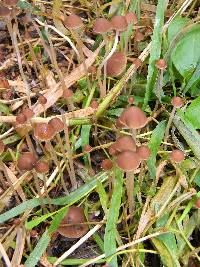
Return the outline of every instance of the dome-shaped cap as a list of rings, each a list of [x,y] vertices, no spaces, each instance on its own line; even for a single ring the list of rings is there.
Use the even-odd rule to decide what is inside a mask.
[[[35,165],[35,170],[39,173],[48,173],[49,171],[49,165],[46,161],[40,160],[42,161],[38,161]]]
[[[2,6],[0,8],[0,17],[5,18],[10,16],[11,14],[11,10],[9,8]]]
[[[136,42],[140,42],[143,41],[145,36],[138,30],[136,30],[135,34],[134,39]]]
[[[32,109],[30,108],[25,108],[23,111],[23,113],[27,119],[31,119],[34,115],[34,113]]]
[[[156,66],[157,68],[161,70],[163,70],[167,68],[167,64],[164,59],[159,59],[158,61],[157,59]]]
[[[80,223],[84,223],[86,220],[83,209],[81,207],[71,206],[71,208],[70,206],[66,215],[62,221],[58,229],[58,232],[62,235],[68,238],[79,238],[86,234],[88,230],[88,226],[85,224],[78,224]],[[70,225],[66,225],[66,226],[63,224],[72,224]]]
[[[48,124],[53,127],[55,132],[59,133],[59,132],[63,131],[64,127],[64,124],[59,118],[55,117],[56,118],[52,118],[49,122]]]
[[[120,168],[125,171],[132,171],[138,168],[140,164],[140,159],[139,155],[135,152],[131,151],[123,151],[123,152],[117,155],[116,162],[119,168]]]
[[[44,95],[40,95],[38,98],[38,102],[42,105],[45,105],[47,103],[47,99]]]
[[[176,96],[172,98],[171,103],[174,107],[178,108],[182,107],[184,103],[183,102],[182,98],[178,97],[176,97]]]
[[[32,153],[28,152],[26,152],[21,155],[20,156],[17,163],[18,167],[20,170],[29,171],[33,169],[35,164],[37,160],[36,156]]]
[[[117,139],[115,143],[113,144],[115,149],[117,152],[118,153],[125,151],[131,151],[135,152],[136,150],[136,145],[134,140],[131,136],[127,136],[125,135],[123,136],[122,136],[118,138]]]
[[[52,139],[55,133],[54,129],[51,125],[44,123],[40,123],[36,125],[34,131],[34,136],[38,139],[42,141],[48,141]]]
[[[128,12],[125,16],[125,18],[128,24],[130,23],[134,23],[132,24],[137,25],[138,21],[137,15],[133,12]]]
[[[178,163],[182,162],[183,161],[185,157],[184,152],[178,149],[176,149],[172,151],[170,155],[170,159],[175,162]]]
[[[118,15],[114,16],[113,16],[111,20],[111,23],[114,30],[121,32],[126,30],[128,25],[126,20],[124,16]]]
[[[147,124],[148,120],[146,116],[142,110],[138,107],[133,106],[128,108],[123,111],[120,117],[121,121],[125,123],[128,128],[133,129],[138,129],[142,128]]]
[[[97,34],[103,34],[108,32],[112,29],[112,25],[111,22],[104,18],[98,18],[95,22],[93,28],[93,32]]]
[[[139,156],[141,159],[142,160],[146,160],[150,157],[151,153],[151,151],[147,145],[142,145],[137,148],[137,152]]]
[[[112,56],[107,60],[106,71],[107,71],[107,75],[111,77],[116,77],[122,74],[125,69],[126,69],[127,59],[126,55],[122,52],[114,52]]]
[[[103,160],[101,165],[104,170],[109,170],[113,167],[113,163],[112,160],[108,159],[105,159]]]
[[[67,99],[73,96],[73,91],[72,90],[67,88],[68,89],[63,90],[63,96],[66,100]]]
[[[78,16],[74,14],[70,14],[72,15],[67,16],[64,21],[64,24],[66,28],[74,30],[78,29],[83,26],[83,24],[82,19]]]
[[[19,113],[16,117],[16,122],[19,124],[24,124],[25,123],[27,119],[23,112],[21,113]]]

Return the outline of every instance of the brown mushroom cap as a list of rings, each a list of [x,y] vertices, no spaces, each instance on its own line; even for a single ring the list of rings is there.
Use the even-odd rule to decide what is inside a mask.
[[[125,171],[132,171],[138,168],[140,164],[140,159],[139,155],[135,152],[131,151],[123,151],[123,152],[117,155],[116,162],[119,168],[120,168]]]
[[[4,0],[5,5],[10,6],[10,7],[13,6],[17,5],[18,0]]]
[[[18,167],[20,170],[24,170],[29,171],[33,169],[35,164],[37,160],[36,157],[33,153],[29,152],[26,152],[22,154],[19,158],[17,163]]]
[[[113,163],[112,160],[108,159],[105,159],[103,160],[101,165],[104,170],[109,170],[113,167]]]
[[[126,30],[128,25],[126,20],[124,16],[118,15],[114,16],[113,16],[111,20],[111,22],[113,29],[117,31],[122,32]]]
[[[7,17],[8,19],[11,14],[11,10],[9,8],[2,6],[0,8],[0,17],[5,18]]]
[[[44,173],[42,174],[47,173],[49,172],[49,164],[45,161],[41,161],[43,160],[39,161],[35,164],[35,170],[39,173]]]
[[[171,101],[171,103],[174,107],[178,108],[182,107],[184,103],[183,102],[182,98],[178,97],[173,97]]]
[[[172,151],[170,155],[170,159],[175,162],[178,163],[182,162],[183,161],[185,157],[184,152],[178,149],[176,149]]]
[[[23,113],[27,119],[31,119],[34,115],[34,114],[33,110],[29,108],[25,108],[23,111]]]
[[[136,42],[140,42],[144,40],[144,35],[138,30],[136,30],[135,34],[134,39]]]
[[[47,98],[45,96],[41,95],[38,97],[38,101],[41,105],[45,105],[47,102]]]
[[[83,148],[83,149],[85,152],[89,152],[93,149],[92,148],[89,144],[86,144]]]
[[[147,124],[148,120],[146,116],[142,110],[139,107],[133,106],[124,110],[121,115],[120,118],[121,123],[127,126],[128,128],[133,129],[138,129],[142,128]]]
[[[81,207],[71,206],[71,208],[70,206],[66,215],[62,221],[58,229],[58,232],[62,235],[68,238],[79,238],[86,234],[88,230],[88,226],[85,224],[80,225],[79,223],[84,223],[86,220],[83,209]],[[71,225],[66,225],[66,226],[63,224],[73,224]]]
[[[106,71],[108,76],[112,77],[116,77],[122,74],[126,67],[127,62],[127,58],[125,54],[122,52],[114,52],[112,56],[107,60]]]
[[[0,140],[0,153],[1,155],[4,151],[5,150],[5,146],[2,140]]]
[[[16,117],[16,122],[19,124],[24,124],[25,123],[27,119],[23,112],[21,113],[19,113]]]
[[[112,25],[111,22],[104,18],[98,18],[95,22],[93,28],[93,32],[97,34],[103,34],[108,32],[112,29]]]
[[[116,153],[120,153],[124,151],[131,151],[135,152],[136,150],[136,145],[134,139],[130,136],[129,136],[123,135],[125,136],[120,136],[122,137],[117,138],[116,142],[112,145],[114,149],[118,152]]]
[[[37,124],[34,130],[34,136],[38,139],[42,141],[48,141],[52,139],[55,133],[55,131],[53,127],[52,126],[52,125],[44,123],[41,123]]]
[[[117,150],[115,148],[115,144],[112,144],[109,148],[108,150],[110,155],[113,155],[111,156],[117,155]]]
[[[90,103],[90,107],[94,108],[92,109],[97,109],[99,105],[97,101],[96,100],[92,100],[91,105]]]
[[[167,68],[167,65],[164,59],[159,59],[158,61],[157,59],[156,66],[157,68],[161,70],[163,70]]]
[[[125,16],[125,18],[128,24],[131,23],[133,23],[133,25],[137,25],[138,21],[137,15],[133,12],[128,12]]]
[[[148,146],[144,145],[141,145],[141,146],[137,148],[137,152],[139,156],[141,159],[142,160],[146,160],[150,157],[151,153],[151,151]]]
[[[48,124],[53,127],[55,132],[58,133],[62,131],[63,131],[64,127],[64,124],[59,118],[55,117],[56,118],[52,118],[49,122]]]
[[[69,89],[65,89],[63,92],[63,96],[66,100],[67,99],[73,96],[73,91]]]
[[[200,206],[200,198],[198,198],[195,203],[195,205],[199,210]]]
[[[74,30],[78,29],[83,26],[83,23],[80,17],[74,14],[70,14],[72,15],[67,16],[64,21],[64,23],[65,27],[69,29]]]

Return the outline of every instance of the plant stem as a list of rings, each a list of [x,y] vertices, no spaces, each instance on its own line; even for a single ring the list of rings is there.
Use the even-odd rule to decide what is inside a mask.
[[[134,199],[133,193],[134,189],[134,171],[129,171],[131,172],[126,172],[126,181],[127,195],[128,197],[129,211],[130,216],[134,211],[135,208]]]

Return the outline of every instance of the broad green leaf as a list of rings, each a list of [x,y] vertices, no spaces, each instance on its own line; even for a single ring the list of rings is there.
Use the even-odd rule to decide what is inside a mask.
[[[183,77],[187,77],[188,74],[194,70],[200,58],[200,51],[199,47],[200,39],[200,29],[199,25],[194,25],[191,30],[187,32],[183,38],[178,42],[175,48],[172,53],[172,61],[176,68],[180,73]]]
[[[155,62],[160,58],[162,42],[162,33],[164,21],[164,14],[166,5],[166,1],[164,0],[158,0],[157,8],[153,33],[151,46],[150,53],[147,81],[145,97],[143,107],[144,109],[147,105],[150,97],[153,91],[156,80],[157,72],[157,70],[155,66]]]
[[[194,181],[200,188],[200,172],[199,170],[195,176]]]
[[[185,117],[182,111],[180,110],[178,110],[176,115],[174,117],[173,122],[175,126],[188,144],[196,157],[200,160],[200,136],[197,132],[194,127]]]
[[[165,121],[161,121],[153,131],[151,137],[149,144],[150,145],[148,145],[151,151],[151,155],[149,159],[148,158],[147,163],[151,178],[155,178],[156,172],[156,156],[161,143],[164,136],[166,125]]]
[[[42,236],[38,242],[36,246],[28,258],[25,263],[25,267],[32,267],[36,266],[37,262],[38,262],[42,255],[45,251],[49,244],[51,239],[49,235],[46,230],[46,232],[44,232]]]
[[[176,16],[171,22],[169,25],[168,30],[168,40],[170,43],[173,39],[180,31],[181,30],[191,21],[189,18],[182,17],[180,16]]]
[[[51,204],[56,205],[64,205],[69,206],[73,204],[81,199],[95,189],[97,185],[97,181],[104,182],[108,177],[107,173],[104,172],[99,174],[90,181],[71,193],[67,196],[55,199],[51,199]],[[41,202],[38,198],[28,200],[15,207],[0,215],[0,223],[2,223],[14,217],[19,215],[29,209],[36,208],[34,207],[40,206]],[[43,202],[48,205],[48,199],[44,199]]]
[[[200,96],[198,97],[194,100],[192,102],[186,110],[185,113],[185,118],[192,124],[195,129],[200,129]]]
[[[108,213],[107,222],[105,230],[104,241],[104,248],[106,257],[110,256],[116,252],[116,241],[117,231],[116,226],[119,214],[119,210],[120,208],[122,195],[123,181],[123,173],[120,169],[116,168],[115,173],[115,183],[112,195],[111,204]],[[112,267],[116,267],[118,266],[117,261],[117,256],[114,256],[109,264]]]
[[[191,90],[191,94],[194,95],[198,93],[200,89],[195,87],[199,85],[198,84],[200,80],[200,61],[197,65],[195,70],[191,77],[184,88],[183,87],[183,91],[184,95],[188,90]]]

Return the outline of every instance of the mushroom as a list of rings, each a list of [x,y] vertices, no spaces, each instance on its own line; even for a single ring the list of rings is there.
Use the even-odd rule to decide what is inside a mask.
[[[29,152],[26,152],[21,155],[20,156],[17,162],[17,167],[18,165],[19,170],[24,171],[31,171],[34,167],[36,163],[37,159],[35,155],[33,153]]]
[[[150,156],[151,155],[151,151],[147,145],[142,145],[137,148],[137,152],[141,160],[145,160],[146,161]]]
[[[124,151],[117,155],[116,162],[119,168],[121,168],[126,174],[126,184],[127,192],[129,207],[129,212],[131,215],[134,210],[134,199],[133,195],[134,187],[134,170],[136,170],[139,166],[141,162],[140,158],[137,152],[129,151]]]
[[[122,136],[118,138],[117,138],[116,142],[111,145],[109,149],[109,153],[112,155],[116,155],[124,151],[131,151],[135,152],[136,150],[136,145],[134,139],[130,136],[129,136],[123,135],[125,136]]]
[[[160,59],[156,61],[156,65],[157,69],[161,70],[165,70],[167,67],[167,65],[164,59]]]
[[[176,163],[181,163],[185,158],[184,152],[178,149],[173,150],[170,154],[170,159]]]
[[[71,206],[69,208],[67,213],[63,220],[61,222],[60,226],[58,227],[58,231],[61,235],[71,239],[76,239],[81,237],[86,234],[88,230],[88,226],[85,224],[86,220],[84,213],[84,211],[81,207]]]
[[[42,177],[44,184],[44,190],[45,196],[47,196],[49,207],[52,212],[51,200],[48,193],[47,186],[47,182],[46,175],[49,171],[49,166],[48,162],[41,160],[39,161],[35,164],[35,168],[36,172],[42,175]]]
[[[125,18],[127,22],[127,24],[131,24],[136,25],[138,24],[138,20],[137,15],[133,12],[128,12],[127,14],[126,12]]]
[[[126,55],[122,52],[114,52],[112,56],[108,59],[106,67],[106,72],[108,76],[113,77],[117,77],[121,75],[124,71],[126,69],[127,59]]]
[[[175,113],[177,108],[181,108],[183,105],[184,104],[182,98],[176,96],[172,98],[171,103],[173,107],[171,113],[170,113],[168,122],[166,128],[164,138],[164,143],[166,143],[169,135],[169,130],[173,120]]]
[[[44,110],[44,117],[46,117],[45,108],[45,104],[47,103],[47,99],[44,95],[40,95],[38,98],[38,103],[41,104]]]
[[[112,169],[113,165],[113,164],[112,160],[108,159],[104,159],[101,164],[101,165],[104,171],[105,170],[106,171]]]

